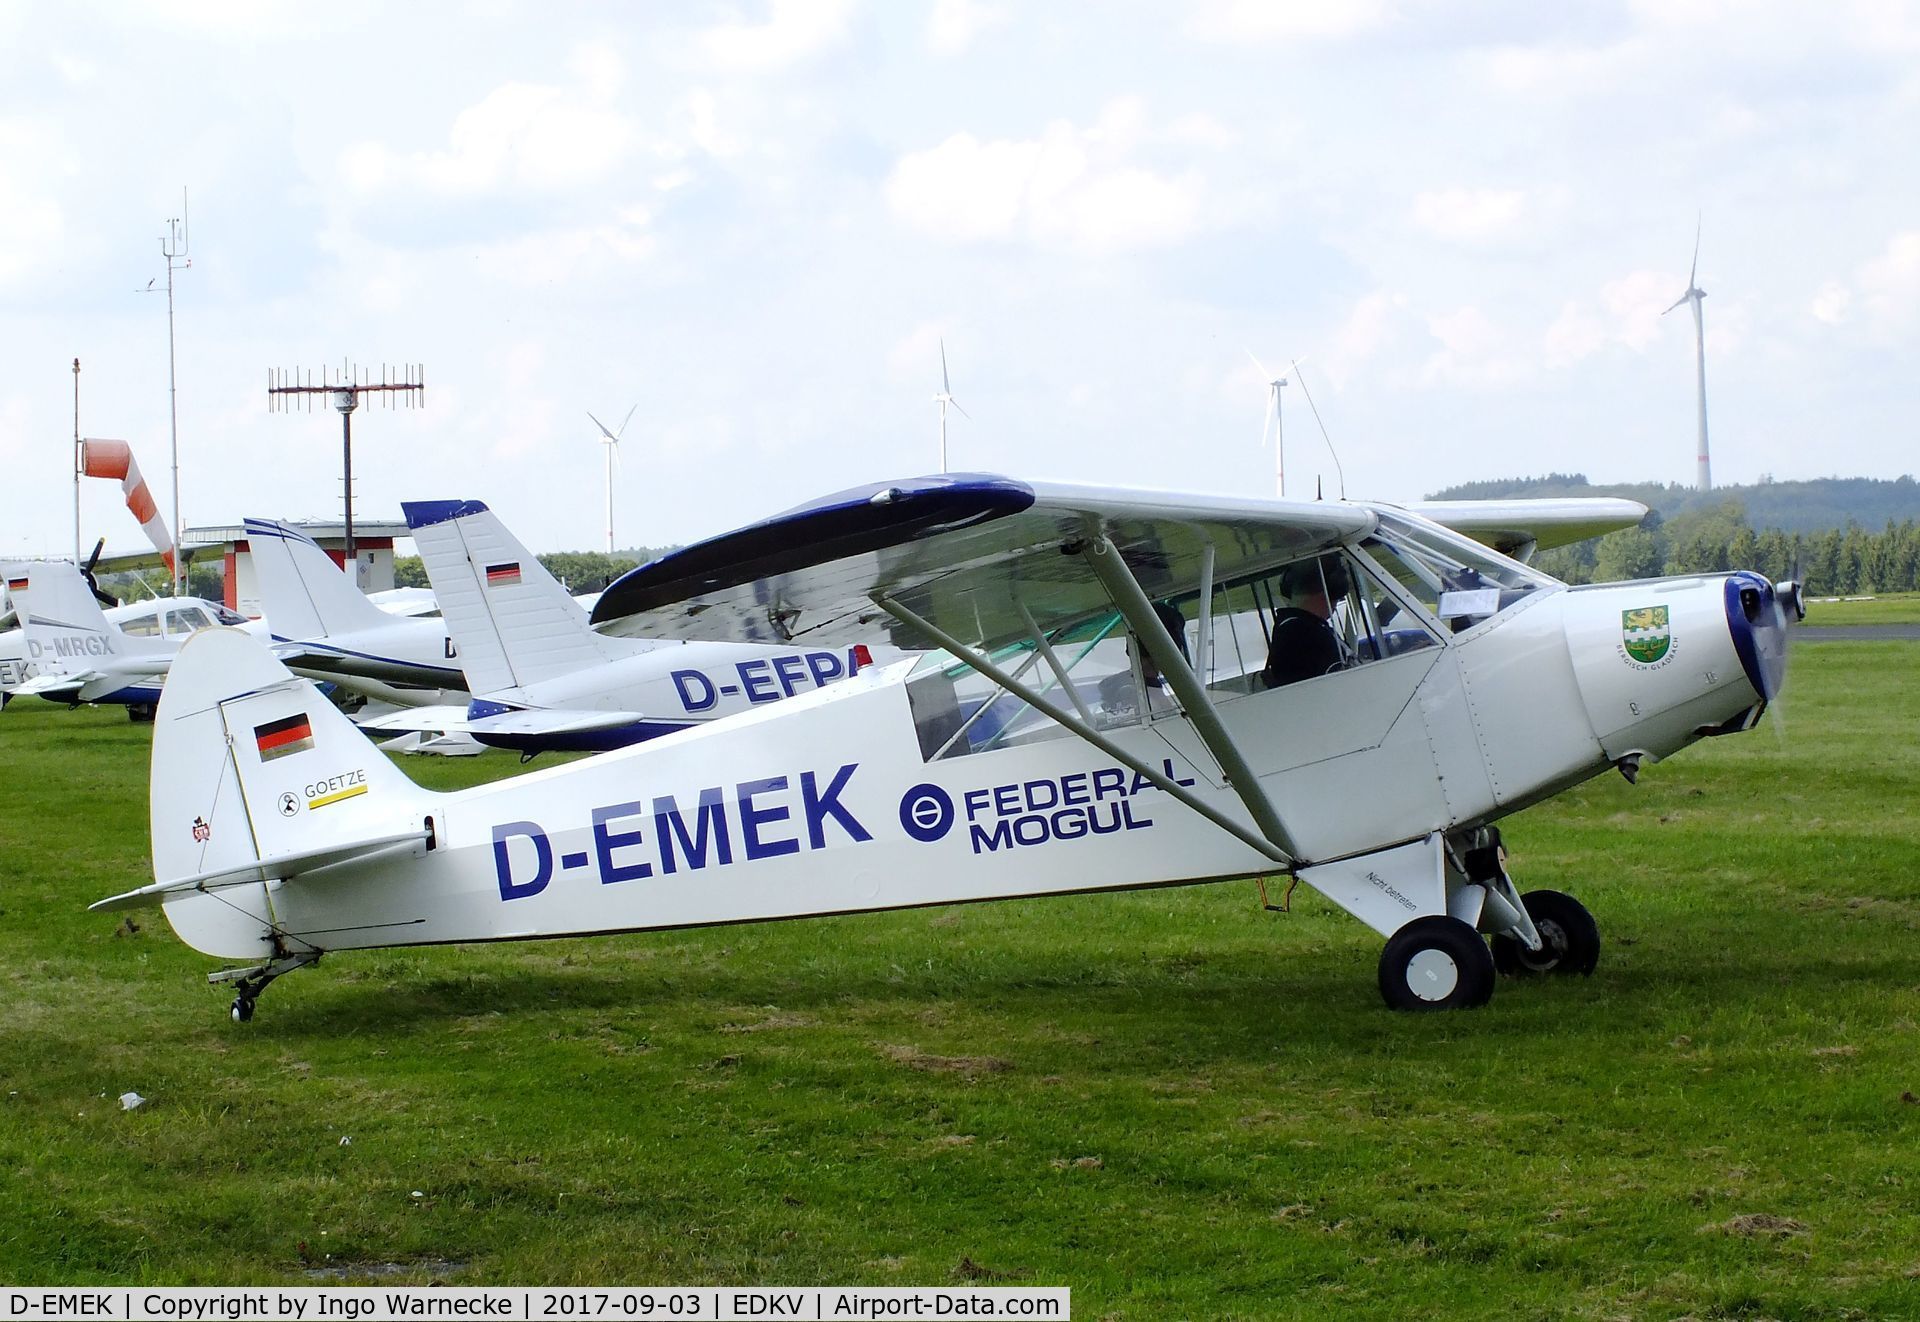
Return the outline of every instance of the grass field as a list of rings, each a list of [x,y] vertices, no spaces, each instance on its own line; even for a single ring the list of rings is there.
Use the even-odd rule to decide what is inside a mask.
[[[1628,785],[1611,774],[1506,824],[1519,880],[1576,892],[1596,911],[1607,944],[1591,981],[1504,984],[1484,1011],[1429,1017],[1387,1013],[1373,985],[1379,939],[1304,892],[1287,917],[1260,912],[1251,883],[586,941],[343,956],[275,983],[246,1027],[153,910],[130,929],[84,904],[145,881],[146,730],[115,714],[17,705],[0,716],[0,1275],[7,1282],[936,1283],[1070,1284],[1077,1317],[1903,1318],[1920,1312],[1920,645],[1828,642],[1799,649],[1784,725],[1698,746]],[[404,766],[437,786],[506,773],[503,757]]]
[[[1834,626],[1920,623],[1920,593],[1897,593],[1876,595],[1855,600],[1829,600],[1814,598],[1807,603],[1807,623],[1821,626]]]

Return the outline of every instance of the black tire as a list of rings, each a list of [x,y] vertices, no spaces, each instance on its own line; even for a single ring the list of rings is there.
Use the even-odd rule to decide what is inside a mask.
[[[1595,969],[1600,951],[1600,938],[1594,918],[1582,904],[1564,893],[1543,889],[1527,893],[1520,898],[1542,938],[1544,948],[1538,952],[1529,950],[1517,938],[1495,934],[1491,942],[1494,965],[1503,976],[1528,977],[1551,974],[1589,976]]]
[[[254,1014],[255,1004],[252,999],[244,996],[237,996],[232,1003],[230,1009],[230,1018],[237,1023],[245,1023],[251,1021]]]
[[[1469,925],[1449,916],[1435,915],[1415,919],[1395,932],[1384,948],[1379,965],[1379,988],[1388,1006],[1396,1010],[1419,1011],[1476,1008],[1491,998],[1495,980],[1494,964],[1485,940]]]
[[[127,706],[128,719],[134,723],[152,723],[155,719],[156,706],[152,704],[140,703],[134,703]]]

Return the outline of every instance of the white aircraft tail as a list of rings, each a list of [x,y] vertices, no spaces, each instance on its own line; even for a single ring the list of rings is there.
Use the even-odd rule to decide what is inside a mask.
[[[324,549],[302,531],[277,521],[248,517],[244,524],[264,611],[273,634],[288,640],[311,640],[390,624],[394,618],[372,603]]]
[[[235,629],[207,629],[186,642],[170,673],[157,710],[153,737],[150,818],[154,884],[99,902],[97,910],[161,903],[180,938],[202,952],[228,958],[280,958],[317,953],[312,934],[298,941],[284,935],[275,917],[275,897],[282,885],[323,886],[372,860],[405,853],[422,854],[434,847],[434,815],[441,796],[413,785],[310,682],[295,677],[256,641]]]
[[[403,502],[413,538],[432,582],[446,624],[467,675],[469,691],[477,695],[523,686],[613,660],[626,651],[592,631],[585,611],[485,505],[477,501]]]
[[[160,639],[128,636],[108,620],[77,567],[66,561],[42,561],[7,565],[1,570],[25,635],[30,658],[37,662],[43,677],[110,669],[112,659],[170,653],[174,648]]]

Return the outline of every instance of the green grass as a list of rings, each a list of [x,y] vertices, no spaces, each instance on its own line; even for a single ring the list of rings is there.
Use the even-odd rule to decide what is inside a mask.
[[[325,1267],[462,1283],[1006,1283],[1072,1285],[1077,1317],[1891,1318],[1920,1316],[1920,1104],[1920,969],[1919,648],[1907,643],[1806,644],[1797,656],[1785,727],[1702,744],[1629,785],[1610,775],[1506,823],[1518,880],[1578,893],[1597,913],[1607,945],[1591,981],[1504,984],[1484,1011],[1427,1017],[1385,1012],[1373,984],[1379,939],[1300,889],[1291,916],[1261,913],[1251,883],[583,941],[340,956],[276,983],[244,1028],[155,910],[132,932],[83,905],[145,880],[145,731],[115,714],[14,706],[0,720],[0,1279],[16,1282],[309,1283]],[[513,770],[506,757],[404,767],[442,787]],[[128,1114],[113,1099],[130,1088],[151,1100]]]
[[[1834,626],[1920,623],[1920,593],[1892,593],[1876,595],[1857,600],[1827,600],[1815,597],[1807,602],[1807,623],[1811,625]]]

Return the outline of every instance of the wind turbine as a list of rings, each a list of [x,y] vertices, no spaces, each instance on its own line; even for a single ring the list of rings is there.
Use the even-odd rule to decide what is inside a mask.
[[[1698,441],[1696,487],[1703,491],[1711,489],[1704,362],[1704,336],[1702,307],[1705,291],[1698,288],[1696,283],[1697,263],[1700,239],[1700,225],[1697,219],[1695,250],[1689,276],[1689,288],[1662,315],[1690,302],[1696,329]]]
[[[942,370],[942,391],[932,398],[940,407],[940,470],[943,474],[948,471],[947,423],[947,409],[950,404],[964,417],[970,417],[951,392],[943,338],[940,344]]]
[[[637,404],[631,408],[617,431],[611,431],[589,411],[588,415],[602,434],[602,442],[606,447],[607,483],[606,510],[606,550],[610,556],[615,550],[614,539],[613,489],[617,447],[626,427],[637,408]]]
[[[1285,499],[1284,471],[1284,451],[1282,417],[1282,389],[1290,383],[1286,376],[1274,376],[1248,349],[1247,355],[1269,386],[1268,399],[1263,402],[1263,416],[1261,444],[1265,446],[1270,418],[1275,440],[1276,464],[1276,496]]]

